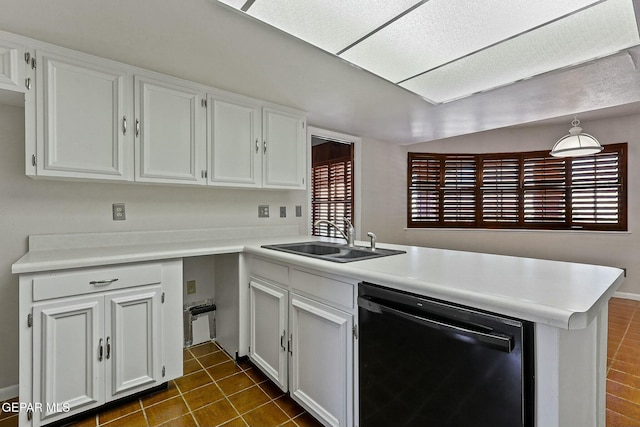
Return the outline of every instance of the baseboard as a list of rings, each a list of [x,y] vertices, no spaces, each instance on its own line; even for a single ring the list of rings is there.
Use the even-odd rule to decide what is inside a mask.
[[[619,298],[633,300],[640,301],[640,294],[631,293],[625,292],[615,292],[613,297]]]
[[[1,388],[0,389],[0,402],[4,402],[4,401],[18,397],[19,393],[19,387],[17,384],[12,386]]]

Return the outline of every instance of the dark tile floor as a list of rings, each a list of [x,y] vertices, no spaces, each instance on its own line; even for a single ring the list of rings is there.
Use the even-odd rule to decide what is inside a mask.
[[[157,426],[170,427],[174,426],[197,427],[234,426],[265,427],[275,426],[296,427],[321,427],[320,423],[312,417],[248,362],[237,364],[215,344],[209,343],[184,349],[184,376],[170,382],[167,389],[98,413],[73,424],[74,426],[89,427],[102,426],[113,427],[130,426],[153,427]],[[17,427],[17,416],[0,413],[0,427]]]
[[[153,427],[158,426],[189,426],[212,427],[216,426],[269,427],[283,426],[290,427],[321,426],[318,422],[249,363],[237,364],[215,344],[203,344],[184,350],[184,376],[169,383],[168,389],[102,412],[73,425],[80,426],[104,426],[108,427],[135,426]],[[640,427],[640,301],[613,298],[609,305],[607,384],[607,427]],[[0,412],[0,427],[17,427],[17,416]]]
[[[607,419],[606,426],[611,427],[640,427],[640,301],[613,298],[609,304],[607,383]]]

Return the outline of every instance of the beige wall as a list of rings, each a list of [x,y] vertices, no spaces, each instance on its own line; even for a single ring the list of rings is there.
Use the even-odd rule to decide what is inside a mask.
[[[18,277],[11,274],[11,265],[27,251],[27,236],[31,234],[144,230],[188,229],[243,226],[296,224],[306,233],[306,193],[301,191],[241,190],[125,184],[88,183],[69,181],[32,180],[24,175],[24,109],[0,105],[0,326],[0,391],[18,383]],[[115,202],[126,202],[127,221],[111,221],[111,205]],[[271,219],[257,219],[257,207],[260,203],[271,205]],[[294,218],[295,205],[302,205],[305,215],[301,218]],[[278,218],[279,206],[287,206],[288,218]]]
[[[406,229],[406,155],[407,151],[455,153],[502,152],[550,149],[557,139],[568,132],[569,124],[503,129],[397,148],[402,154],[393,153],[390,148],[377,144],[363,145],[363,161],[369,160],[377,169],[367,171],[363,184],[363,224],[374,230],[384,230],[384,240],[414,245],[520,256],[623,267],[627,268],[628,276],[619,291],[640,294],[640,209],[640,167],[640,115],[629,116],[583,123],[585,131],[594,135],[604,144],[623,142],[629,142],[628,200],[629,233],[615,233],[572,231],[512,231],[424,229]],[[383,171],[384,161],[392,158],[392,164],[387,171]]]
[[[370,139],[362,139],[362,145],[361,164],[355,167],[361,167],[361,226],[361,241],[369,240],[366,234],[369,230],[375,233],[379,242],[402,243],[404,237],[402,231],[406,224],[405,213],[406,187],[406,155],[400,147],[390,144]]]

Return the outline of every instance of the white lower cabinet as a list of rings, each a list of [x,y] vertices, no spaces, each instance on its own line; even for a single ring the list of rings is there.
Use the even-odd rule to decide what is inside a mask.
[[[83,269],[21,276],[21,312],[28,319],[20,333],[20,357],[22,361],[31,360],[30,364],[21,364],[20,379],[20,400],[42,405],[20,416],[20,425],[38,426],[53,422],[161,384],[182,374],[182,296],[181,260],[161,263],[135,264],[117,268]]]
[[[252,277],[250,284],[250,350],[249,355],[251,360],[273,381],[283,390],[287,392],[287,352],[286,343],[288,338],[287,331],[288,290],[279,287]]]
[[[324,297],[338,286],[347,286],[353,295],[354,286],[343,282],[292,269],[282,265],[252,258],[249,288],[250,341],[249,356],[252,362],[294,399],[326,426],[337,427],[352,427],[354,423],[354,333],[354,310],[340,304],[333,306],[331,301]],[[298,294],[295,289],[309,287],[305,284],[298,287],[297,279],[308,276],[314,279],[313,292],[303,291],[304,295]]]
[[[347,313],[298,295],[291,293],[290,312],[290,351],[291,357],[290,370],[290,393],[295,400],[301,403],[318,418],[330,426],[352,426],[353,415],[352,411],[353,405],[353,316]]]

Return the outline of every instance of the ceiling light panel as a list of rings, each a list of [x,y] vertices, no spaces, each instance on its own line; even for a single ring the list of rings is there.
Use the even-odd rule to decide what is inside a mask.
[[[345,59],[390,81],[396,83],[504,40],[597,2],[593,0],[493,0],[479,1],[457,0],[430,0],[340,55]]]
[[[246,0],[219,0],[219,1],[235,8],[240,9],[246,2]]]
[[[399,85],[434,102],[444,102],[508,84],[543,73],[581,63],[597,58],[640,44],[632,0],[609,0],[555,22],[499,44],[409,80]]]
[[[365,1],[327,0],[257,0],[248,8],[247,13],[252,16],[318,47],[334,54],[345,48],[416,4],[420,0],[369,0]],[[226,3],[238,3],[232,0],[227,0]]]

